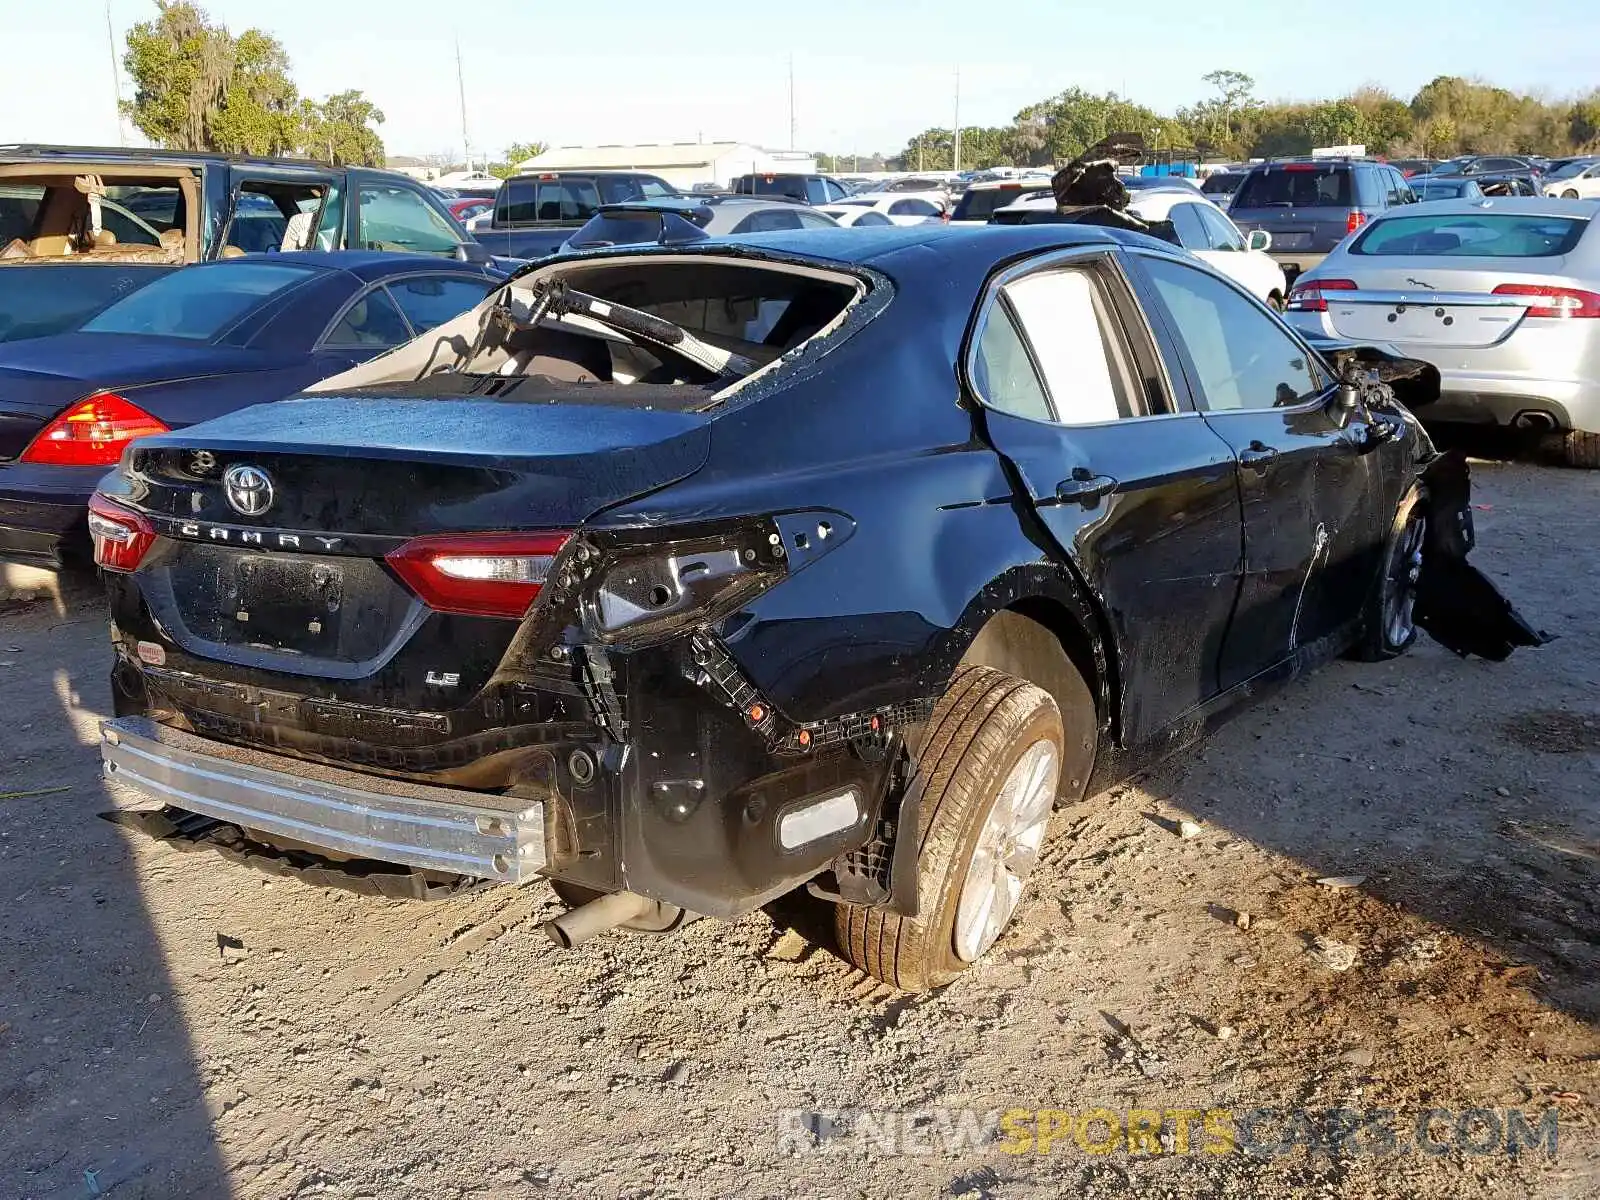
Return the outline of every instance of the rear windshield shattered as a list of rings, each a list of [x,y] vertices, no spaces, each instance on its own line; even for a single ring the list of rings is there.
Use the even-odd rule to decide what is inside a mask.
[[[582,403],[697,409],[715,406],[722,394],[835,325],[865,287],[849,275],[747,264],[709,257],[693,260],[628,259],[577,264],[522,276],[495,292],[490,309],[470,313],[372,363],[326,381],[316,391],[357,388],[375,395],[402,383],[406,395],[482,395],[510,401]]]
[[[952,221],[987,221],[997,209],[1012,204],[1023,197],[1048,193],[1050,188],[1037,186],[1024,188],[1019,185],[993,188],[969,188],[961,197],[951,215]]]
[[[1233,206],[1236,210],[1273,207],[1311,208],[1318,207],[1350,208],[1353,204],[1350,169],[1344,165],[1323,167],[1294,164],[1252,172],[1246,179],[1235,196]]]
[[[1585,219],[1533,214],[1477,213],[1410,215],[1387,218],[1370,226],[1367,232],[1349,247],[1349,254],[1372,256],[1436,256],[1518,258],[1559,257],[1573,251],[1588,225]]]

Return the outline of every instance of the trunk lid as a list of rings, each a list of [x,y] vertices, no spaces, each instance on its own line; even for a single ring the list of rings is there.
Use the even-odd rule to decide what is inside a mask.
[[[471,693],[485,681],[518,628],[518,621],[432,613],[382,562],[383,556],[414,536],[439,533],[574,529],[600,508],[656,490],[699,470],[709,450],[709,419],[697,414],[622,407],[334,396],[258,406],[181,432],[142,440],[131,453],[129,472],[104,484],[106,495],[144,511],[162,538],[134,577],[155,618],[185,652],[199,658],[289,674],[356,681],[386,673],[384,700],[417,708]],[[448,697],[428,696],[418,661],[461,676]],[[232,467],[255,467],[256,502],[235,489],[230,503],[228,477]]]
[[[1363,261],[1357,280],[1359,291],[1325,291],[1330,321],[1337,335],[1357,341],[1386,341],[1421,347],[1484,348],[1498,345],[1513,335],[1524,321],[1530,300],[1518,295],[1494,295],[1494,288],[1505,283],[1519,283],[1568,286],[1542,272],[1506,271],[1504,260],[1462,260],[1442,269],[1434,259],[1425,265],[1370,267]]]

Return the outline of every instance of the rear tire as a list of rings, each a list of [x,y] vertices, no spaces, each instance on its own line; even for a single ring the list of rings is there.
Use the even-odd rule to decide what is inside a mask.
[[[1427,531],[1427,516],[1419,489],[1413,487],[1401,502],[1386,542],[1383,558],[1363,615],[1363,634],[1354,651],[1356,659],[1372,662],[1392,659],[1406,652],[1415,642],[1418,632],[1412,616],[1423,548]]]
[[[855,966],[882,982],[906,991],[923,992],[950,981],[992,945],[1014,916],[1023,887],[1037,859],[1059,790],[1064,740],[1062,717],[1051,695],[1035,685],[986,666],[960,667],[931,716],[910,791],[921,791],[917,877],[918,917],[912,918],[859,906],[837,906],[836,931],[841,952]]]
[[[1583,469],[1600,469],[1600,434],[1576,430],[1570,430],[1551,437],[1556,458],[1566,466]]]

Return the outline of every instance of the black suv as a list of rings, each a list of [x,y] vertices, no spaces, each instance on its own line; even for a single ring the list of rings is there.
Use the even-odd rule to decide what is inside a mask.
[[[826,205],[844,199],[849,193],[839,182],[826,176],[811,174],[761,173],[740,175],[732,181],[731,190],[736,194],[758,196],[771,199],[786,198],[810,205]]]
[[[499,187],[490,220],[473,228],[474,235],[496,256],[518,259],[535,259],[556,252],[572,233],[593,218],[603,205],[678,197],[680,191],[657,176],[636,171],[553,171],[510,177]]]
[[[1287,281],[1316,266],[1337,244],[1371,219],[1398,205],[1415,203],[1417,199],[1405,177],[1392,165],[1371,160],[1338,158],[1274,161],[1256,165],[1239,186],[1229,208],[1229,216],[1242,231],[1266,230],[1273,240],[1268,252],[1283,267]]]

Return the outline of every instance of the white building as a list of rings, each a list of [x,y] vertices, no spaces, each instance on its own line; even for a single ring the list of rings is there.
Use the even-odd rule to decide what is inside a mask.
[[[809,153],[794,151],[770,151],[746,143],[718,142],[678,143],[555,148],[517,164],[519,172],[602,170],[636,170],[650,173],[685,191],[697,184],[727,187],[734,178],[745,173],[816,173],[816,158]]]

